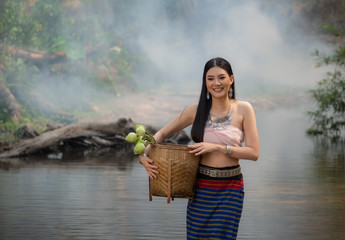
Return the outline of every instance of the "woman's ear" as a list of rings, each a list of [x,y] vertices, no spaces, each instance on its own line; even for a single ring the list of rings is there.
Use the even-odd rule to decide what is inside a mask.
[[[233,84],[234,80],[234,75],[231,75],[230,78],[230,85]]]

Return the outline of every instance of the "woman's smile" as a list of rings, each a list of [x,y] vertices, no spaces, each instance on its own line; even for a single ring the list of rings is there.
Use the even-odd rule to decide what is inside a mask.
[[[213,88],[213,91],[218,93],[224,90],[224,88]]]

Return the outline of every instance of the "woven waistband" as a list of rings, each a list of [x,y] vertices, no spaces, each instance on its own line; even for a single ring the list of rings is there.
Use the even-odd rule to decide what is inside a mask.
[[[217,178],[230,177],[236,176],[240,174],[241,174],[241,167],[239,166],[229,169],[221,169],[211,168],[204,166],[200,165],[198,170],[200,174],[202,174],[211,177],[219,177]]]

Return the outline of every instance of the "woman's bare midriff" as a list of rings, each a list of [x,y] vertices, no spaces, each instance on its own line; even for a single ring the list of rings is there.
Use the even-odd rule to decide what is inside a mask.
[[[219,168],[226,167],[234,166],[239,165],[239,159],[229,157],[223,154],[214,152],[204,154],[201,158],[200,163],[207,166]]]

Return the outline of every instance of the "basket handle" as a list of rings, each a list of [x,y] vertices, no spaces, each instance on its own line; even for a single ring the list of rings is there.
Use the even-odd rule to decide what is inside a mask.
[[[171,193],[171,177],[172,165],[172,161],[173,160],[169,159],[168,172],[168,190],[167,197],[167,201],[168,205],[170,203]]]
[[[149,201],[152,201],[152,197],[151,186],[151,180],[149,176]]]

